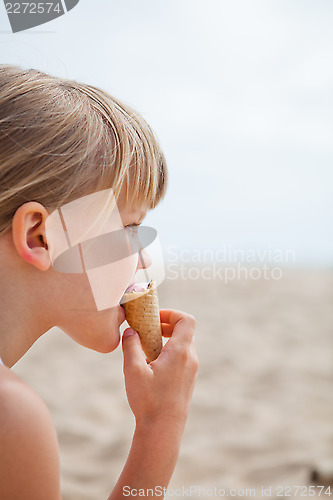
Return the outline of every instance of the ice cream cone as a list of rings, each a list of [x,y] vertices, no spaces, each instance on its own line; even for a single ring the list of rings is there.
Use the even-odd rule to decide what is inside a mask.
[[[138,332],[141,342],[142,347],[145,353],[148,362],[155,360],[161,352],[162,346],[162,335],[160,321],[158,301],[157,291],[155,282],[150,282],[147,289],[139,292],[133,291],[125,294],[124,297],[127,301],[123,304],[126,314],[126,319],[131,328]]]

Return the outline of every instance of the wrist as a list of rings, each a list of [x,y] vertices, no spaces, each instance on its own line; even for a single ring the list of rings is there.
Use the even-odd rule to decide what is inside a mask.
[[[173,455],[178,455],[182,437],[184,430],[185,422],[175,418],[169,418],[165,416],[158,418],[147,418],[136,421],[134,440],[146,443],[145,447],[151,451],[158,452],[159,449],[164,451],[167,455],[169,451]]]
[[[186,423],[187,415],[178,415],[171,413],[156,416],[154,415],[147,415],[143,417],[135,417],[136,423],[135,432],[147,438],[151,435],[151,439],[157,435],[162,435],[177,438],[181,438]]]

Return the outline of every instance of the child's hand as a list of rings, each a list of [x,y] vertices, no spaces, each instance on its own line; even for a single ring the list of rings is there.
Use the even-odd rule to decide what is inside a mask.
[[[125,382],[128,400],[136,420],[136,425],[131,448],[126,464],[109,500],[124,498],[124,487],[137,490],[159,487],[167,488],[177,460],[181,439],[189,408],[198,366],[194,345],[193,336],[195,321],[191,315],[174,310],[162,310],[160,313],[163,335],[170,338],[157,359],[148,364],[141,348],[139,336],[131,329],[125,330],[123,337],[124,367]]]
[[[163,335],[170,338],[156,360],[148,364],[142,351],[138,334],[130,329],[125,330],[123,336],[124,370],[126,390],[129,403],[136,419],[137,425],[169,424],[177,424],[181,433],[188,413],[198,367],[197,357],[195,351],[193,335],[196,320],[190,315],[176,310],[161,310],[160,313]]]

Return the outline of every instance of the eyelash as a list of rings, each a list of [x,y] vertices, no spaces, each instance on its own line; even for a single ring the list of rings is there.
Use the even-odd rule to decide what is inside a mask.
[[[133,230],[131,231],[136,233],[140,224],[132,223],[134,224],[130,224],[126,226],[125,225],[125,229],[131,229]]]

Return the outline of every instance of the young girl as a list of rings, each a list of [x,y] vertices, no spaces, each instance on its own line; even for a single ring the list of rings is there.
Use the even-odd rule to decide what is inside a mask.
[[[138,225],[164,195],[166,187],[166,169],[165,160],[153,133],[141,116],[106,93],[91,86],[50,76],[38,71],[0,65],[0,354],[2,361],[0,370],[0,500],[60,500],[59,458],[56,434],[47,407],[36,393],[9,370],[29,349],[38,338],[54,326],[58,326],[80,344],[100,352],[111,352],[120,342],[119,328],[125,317],[123,308],[118,306],[100,311],[96,309],[86,273],[68,274],[55,271],[50,260],[45,222],[49,214],[65,204],[89,194],[112,188],[124,226]],[[108,499],[118,499],[144,491],[146,496],[161,498],[161,492],[168,485],[176,463],[197,371],[197,360],[193,343],[194,317],[176,310],[161,310],[162,335],[169,338],[160,355],[153,363],[147,364],[137,333],[130,329],[125,330],[122,340],[125,384],[129,404],[134,414],[136,425],[129,455],[121,475]]]

